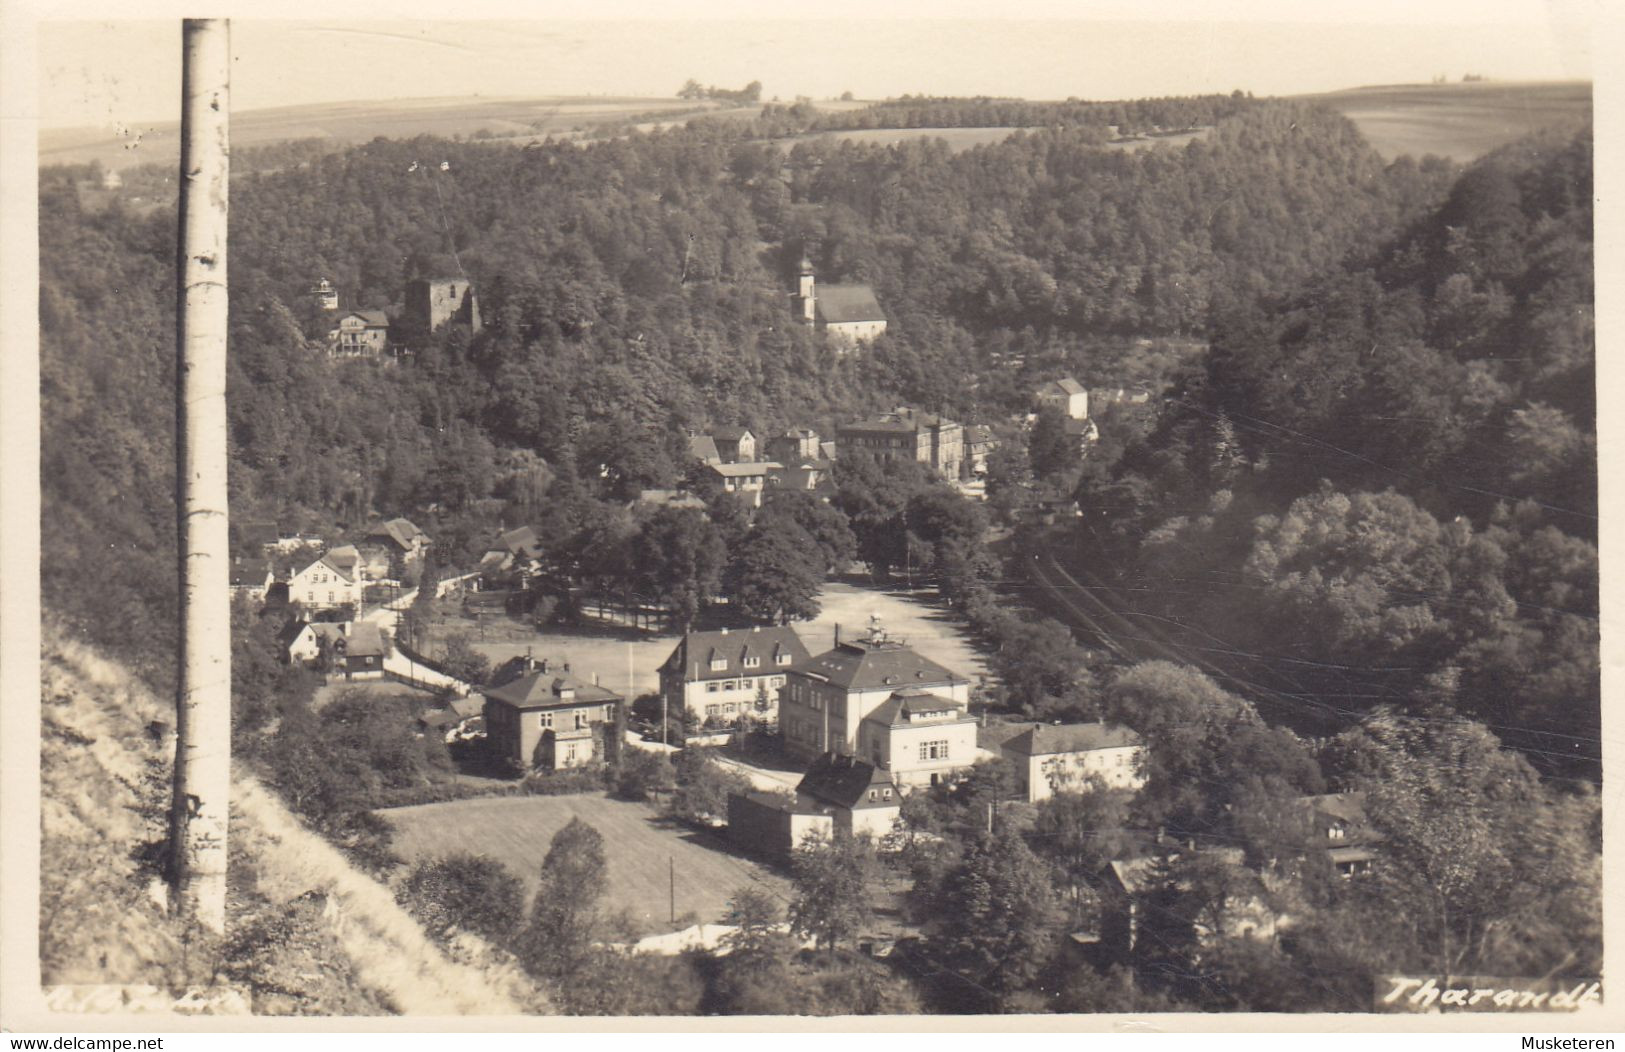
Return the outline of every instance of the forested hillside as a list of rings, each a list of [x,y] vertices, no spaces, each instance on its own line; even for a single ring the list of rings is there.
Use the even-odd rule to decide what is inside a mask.
[[[1524,141],[1489,155],[1462,175],[1438,210],[1397,235],[1375,256],[1354,259],[1299,292],[1242,303],[1218,313],[1206,364],[1184,380],[1178,401],[1147,440],[1129,449],[1109,476],[1092,475],[1079,493],[1090,514],[1075,547],[1090,564],[1128,566],[1142,610],[1173,617],[1239,675],[1253,676],[1287,700],[1341,721],[1382,704],[1469,715],[1525,748],[1545,767],[1596,773],[1599,710],[1597,525],[1590,132]]]
[[[1225,100],[1226,116],[1205,142],[1129,155],[1096,148],[1097,128],[1061,127],[956,155],[929,141],[884,148],[818,142],[796,146],[785,159],[752,123],[710,124],[598,143],[519,149],[435,140],[379,141],[293,170],[233,181],[231,399],[234,514],[329,530],[377,511],[483,515],[478,522],[433,521],[435,536],[469,535],[500,519],[533,515],[541,461],[583,487],[579,499],[614,498],[677,478],[679,424],[815,425],[905,401],[983,420],[1027,408],[1030,378],[1003,363],[1031,358],[1107,379],[1136,336],[1201,333],[1209,306],[1289,288],[1418,213],[1446,191],[1449,167],[1403,161],[1385,168],[1344,119],[1303,105]],[[43,383],[47,600],[154,670],[168,665],[172,620],[172,214],[81,210],[71,171],[41,171]],[[412,367],[390,370],[330,366],[316,341],[326,325],[305,291],[320,276],[338,284],[346,307],[397,307],[407,278],[465,272],[477,283],[488,327],[476,340],[403,333],[419,352]],[[894,324],[867,354],[842,360],[788,316],[791,267],[810,252],[822,280],[872,281]],[[1188,119],[1211,115],[1212,100],[1193,100]],[[84,560],[97,565],[98,588],[85,588]],[[1165,101],[1157,115],[1174,121],[1180,107]]]

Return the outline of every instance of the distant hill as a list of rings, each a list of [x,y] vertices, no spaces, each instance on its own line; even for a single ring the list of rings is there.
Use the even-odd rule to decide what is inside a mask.
[[[1430,153],[1466,163],[1516,139],[1546,128],[1573,128],[1592,117],[1592,84],[1584,81],[1567,82],[1480,82],[1434,85],[1400,85],[1365,87],[1303,97],[1329,106],[1353,120],[1370,143],[1387,160],[1407,153],[1418,158]]]
[[[274,108],[233,113],[232,130],[233,146],[258,146],[292,140],[329,139],[338,147],[366,142],[378,136],[404,140],[419,135],[478,137],[521,141],[635,119],[652,122],[722,109],[717,102],[648,97],[557,97],[531,98],[431,98],[347,102]],[[104,126],[41,130],[39,160],[41,164],[83,164],[95,160],[107,168],[123,168],[146,163],[175,163],[178,158],[178,125],[178,121],[131,128],[127,134],[116,134]]]

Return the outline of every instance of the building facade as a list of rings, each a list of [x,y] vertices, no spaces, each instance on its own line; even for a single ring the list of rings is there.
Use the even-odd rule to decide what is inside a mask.
[[[337,318],[335,328],[329,332],[329,356],[338,359],[379,358],[389,349],[389,325],[387,317],[382,311],[370,310],[348,311]]]
[[[288,583],[288,601],[310,610],[337,609],[352,605],[358,611],[362,602],[364,583],[359,552],[354,546],[344,545],[330,550],[315,561],[293,575]]]
[[[973,765],[977,752],[977,723],[959,703],[944,695],[917,688],[897,691],[860,721],[855,754],[888,774],[899,786],[911,788],[938,784],[954,772]]]
[[[797,283],[797,291],[793,297],[793,312],[798,320],[850,343],[867,342],[885,333],[887,320],[871,286],[862,284],[826,285],[818,286],[811,262],[805,259],[801,263]]]
[[[901,407],[892,412],[838,427],[837,443],[841,456],[846,457],[861,453],[881,460],[912,459],[929,467],[941,478],[952,482],[963,477],[966,469],[964,426],[938,415]]]
[[[832,815],[834,830],[848,835],[866,836],[878,839],[892,833],[900,813],[902,793],[888,773],[865,761],[848,755],[826,754],[817,758],[797,785],[795,802],[800,808],[824,811]]]
[[[810,655],[794,629],[786,626],[733,631],[692,632],[684,635],[660,669],[660,691],[669,713],[686,712],[697,721],[734,724],[743,716],[772,721],[777,719],[779,697],[790,668]]]
[[[1035,393],[1035,401],[1039,408],[1052,407],[1071,419],[1080,420],[1087,419],[1089,412],[1089,395],[1087,389],[1070,376],[1062,379],[1048,382],[1040,386]]]
[[[621,696],[599,686],[579,682],[565,670],[553,668],[548,661],[527,659],[515,678],[486,691],[483,709],[489,746],[494,755],[523,768],[539,767],[551,771],[611,759],[619,745],[614,739],[615,729],[620,723]]]
[[[1143,772],[1144,746],[1138,734],[1126,727],[1095,723],[1060,725],[1039,723],[1005,741],[999,751],[1016,766],[1023,793],[1031,803],[1046,799],[1058,792],[1082,789],[1090,779],[1097,779],[1109,787],[1133,791],[1142,787],[1146,779]]]
[[[836,642],[832,649],[791,666],[779,699],[780,731],[785,751],[794,758],[809,760],[827,753],[858,755],[860,724],[900,691],[918,690],[942,696],[963,713],[968,706],[970,680],[916,653],[902,642],[890,639],[874,620],[864,638]]]
[[[464,325],[472,332],[478,333],[482,326],[477,298],[472,285],[467,279],[418,279],[408,282],[405,292],[405,317],[414,328],[431,333],[443,325],[453,323]]]

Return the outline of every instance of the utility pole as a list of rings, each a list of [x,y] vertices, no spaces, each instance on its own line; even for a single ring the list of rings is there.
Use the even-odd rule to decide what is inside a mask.
[[[169,835],[169,872],[173,912],[216,933],[224,933],[230,776],[231,704],[226,382],[228,317],[227,254],[229,155],[229,20],[187,19],[182,22],[183,60],[179,219],[177,254],[177,500],[181,612],[174,776]]]

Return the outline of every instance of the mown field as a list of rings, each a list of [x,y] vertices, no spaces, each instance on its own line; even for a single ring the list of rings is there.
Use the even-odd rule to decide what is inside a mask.
[[[1523,83],[1480,82],[1463,84],[1393,86],[1361,88],[1307,97],[1341,112],[1355,122],[1372,146],[1385,157],[1439,155],[1465,163],[1516,139],[1548,127],[1573,128],[1591,117],[1593,92],[1589,82]]]
[[[396,830],[395,849],[408,862],[465,850],[497,859],[525,881],[528,892],[533,890],[553,835],[576,816],[592,826],[604,837],[609,872],[603,907],[609,913],[625,911],[638,935],[669,931],[673,888],[678,928],[694,922],[716,923],[725,919],[732,896],[739,889],[752,884],[764,887],[787,902],[790,883],[782,876],[730,850],[720,836],[699,833],[665,819],[649,805],[612,800],[600,794],[566,796],[480,798],[380,811]]]

